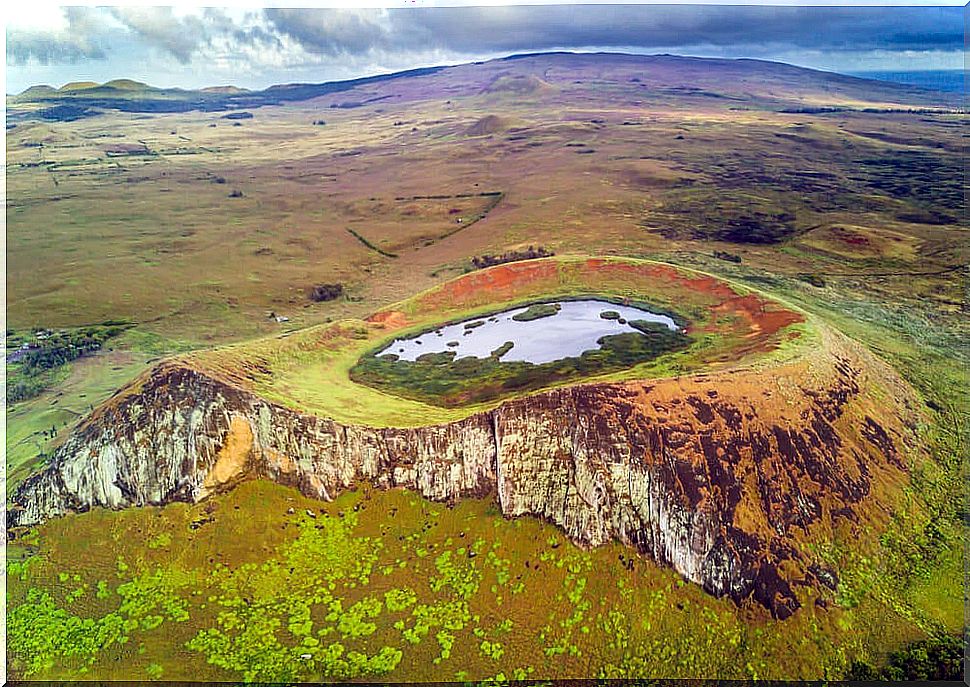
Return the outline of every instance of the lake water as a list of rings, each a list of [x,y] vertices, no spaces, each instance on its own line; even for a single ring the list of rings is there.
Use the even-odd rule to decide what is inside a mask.
[[[561,308],[557,314],[529,321],[515,321],[513,317],[529,309],[520,307],[482,318],[474,318],[425,333],[416,338],[396,340],[376,355],[395,354],[402,360],[413,361],[420,355],[454,350],[456,358],[471,357],[485,358],[511,340],[514,346],[499,358],[504,362],[523,361],[539,364],[581,355],[585,351],[599,349],[598,340],[604,336],[638,331],[627,323],[614,319],[604,319],[599,315],[606,311],[617,312],[625,321],[642,320],[659,323],[675,331],[680,329],[669,316],[657,314],[635,307],[618,305],[594,299],[558,302]],[[469,329],[465,325],[479,322],[484,323]]]

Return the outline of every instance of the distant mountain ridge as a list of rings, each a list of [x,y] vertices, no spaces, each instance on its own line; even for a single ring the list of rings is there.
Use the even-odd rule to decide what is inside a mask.
[[[131,79],[116,79],[105,83],[73,82],[56,89],[46,85],[33,86],[7,100],[9,120],[30,119],[62,120],[96,115],[105,109],[137,113],[164,113],[193,111],[216,112],[303,101],[363,87],[405,82],[414,77],[440,77],[441,85],[428,82],[422,97],[434,97],[443,93],[470,94],[498,91],[511,97],[539,97],[556,89],[545,73],[572,69],[599,73],[596,78],[641,83],[635,75],[642,69],[644,84],[668,90],[674,95],[725,97],[741,100],[756,97],[764,101],[778,100],[777,109],[784,109],[786,96],[800,89],[833,99],[897,103],[919,106],[956,106],[951,95],[903,84],[877,81],[762,60],[685,57],[670,55],[635,55],[619,53],[587,53],[553,52],[512,55],[492,60],[459,65],[427,67],[340,81],[278,84],[256,92],[229,85],[190,90],[154,87]],[[330,105],[334,107],[355,107],[394,96],[369,90],[367,97]],[[483,79],[479,89],[463,93],[462,86]],[[17,106],[44,104],[43,108]],[[735,85],[734,93],[723,93]],[[465,80],[455,85],[457,77]]]
[[[165,89],[152,86],[146,83],[130,79],[120,78],[100,84],[91,81],[77,82],[69,82],[58,88],[45,84],[31,86],[12,97],[16,99],[27,97],[54,97],[69,93],[78,94],[82,97],[88,96],[93,92],[109,90],[146,93],[175,92],[191,93],[194,91],[175,88]],[[201,93],[214,93],[231,94],[248,93],[250,90],[230,85],[205,87],[197,90]]]
[[[234,94],[250,92],[249,89],[242,88],[231,85],[226,85],[222,86],[215,86],[205,87],[201,89],[201,92]]]
[[[79,112],[88,112],[80,116],[92,116],[101,110],[108,109],[137,113],[168,113],[194,111],[223,111],[281,104],[287,102],[307,100],[327,94],[349,90],[361,85],[414,76],[433,74],[443,67],[431,67],[355,79],[314,84],[295,83],[270,86],[262,91],[249,91],[232,86],[210,87],[198,90],[168,89],[155,88],[132,80],[120,79],[101,84],[90,82],[70,83],[56,90],[48,86],[32,86],[16,96],[8,97],[8,119],[64,119],[60,115],[64,107],[70,107],[70,119],[77,119]],[[50,105],[46,110],[31,110],[17,113],[16,106],[27,103]]]

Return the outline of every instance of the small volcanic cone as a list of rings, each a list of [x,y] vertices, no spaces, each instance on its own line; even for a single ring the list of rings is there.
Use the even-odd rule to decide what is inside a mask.
[[[487,115],[476,122],[465,131],[465,136],[483,136],[501,132],[510,127],[510,121],[506,118],[495,115]]]

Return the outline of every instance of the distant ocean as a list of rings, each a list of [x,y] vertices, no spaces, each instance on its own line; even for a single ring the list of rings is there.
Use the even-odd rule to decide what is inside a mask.
[[[883,71],[847,72],[850,76],[894,82],[947,92],[964,92],[964,70],[933,70],[931,71]]]

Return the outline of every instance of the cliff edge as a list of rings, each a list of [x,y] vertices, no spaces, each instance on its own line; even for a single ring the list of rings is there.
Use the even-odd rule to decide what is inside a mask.
[[[661,380],[583,384],[536,393],[453,422],[410,428],[375,428],[345,424],[274,404],[227,378],[176,360],[162,363],[96,410],[59,448],[46,468],[21,484],[8,505],[8,528],[25,527],[68,512],[199,500],[242,479],[258,477],[292,485],[308,496],[327,500],[365,480],[381,488],[406,487],[439,502],[492,495],[506,517],[532,515],[558,525],[580,546],[597,546],[616,539],[716,594],[741,601],[750,597],[784,619],[798,607],[795,586],[833,583],[810,552],[810,543],[826,540],[835,528],[885,522],[907,476],[907,458],[918,454],[918,399],[893,371],[857,344],[833,331],[821,330],[822,346],[805,356],[765,370],[754,367]]]

